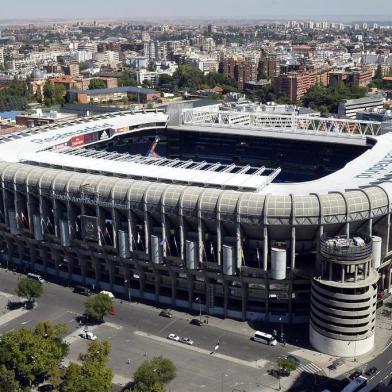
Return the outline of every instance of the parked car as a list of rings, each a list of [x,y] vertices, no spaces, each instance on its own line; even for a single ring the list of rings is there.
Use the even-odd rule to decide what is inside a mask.
[[[357,369],[354,372],[349,375],[349,379],[353,380],[362,375],[362,371]]]
[[[172,334],[170,334],[166,337],[170,340],[177,341],[177,342],[180,341],[180,337],[178,335]]]
[[[203,324],[201,320],[199,319],[193,318],[192,320],[191,318],[190,324],[198,326],[202,326]]]
[[[84,331],[84,330],[78,335],[81,337],[85,339],[95,341],[97,338],[98,337],[91,332],[87,331]]]
[[[301,365],[301,360],[297,357],[295,355],[289,354],[286,358],[291,360],[297,364],[298,366]]]
[[[163,310],[161,310],[159,314],[160,316],[168,318],[172,318],[173,317],[171,312],[169,311],[171,310],[165,309]]]
[[[365,373],[365,375],[370,376],[372,376],[376,374],[378,370],[377,368],[373,366],[374,367],[369,368]]]
[[[180,340],[180,342],[188,345],[193,345],[194,342],[192,342],[194,341],[186,337],[181,337]]]
[[[81,295],[90,296],[92,293],[90,289],[86,287],[82,286],[74,286],[74,293],[81,294]]]
[[[40,275],[32,273],[28,273],[27,276],[30,279],[35,280],[41,283],[41,284],[46,282],[45,281]]]

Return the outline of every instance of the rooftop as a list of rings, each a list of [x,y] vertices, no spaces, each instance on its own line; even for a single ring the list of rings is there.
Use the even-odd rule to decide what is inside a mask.
[[[159,92],[158,91],[146,88],[135,87],[129,86],[125,86],[127,87],[108,88],[102,89],[82,90],[74,89],[70,89],[69,92],[76,94],[85,94],[90,96],[92,95],[96,95],[111,94],[120,93],[143,94],[145,95],[150,94],[159,94]]]

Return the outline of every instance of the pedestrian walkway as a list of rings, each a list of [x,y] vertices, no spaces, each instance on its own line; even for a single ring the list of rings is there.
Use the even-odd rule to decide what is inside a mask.
[[[325,371],[315,364],[311,362],[309,363],[300,365],[297,370],[300,374],[304,373],[317,374],[321,375],[325,375]]]

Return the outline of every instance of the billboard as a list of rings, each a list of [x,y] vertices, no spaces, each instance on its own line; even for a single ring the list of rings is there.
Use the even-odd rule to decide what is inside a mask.
[[[70,141],[70,146],[72,147],[76,147],[83,146],[85,143],[85,135],[76,135],[78,136],[73,136]]]
[[[84,240],[98,241],[98,222],[97,217],[94,216],[80,215],[82,236]]]

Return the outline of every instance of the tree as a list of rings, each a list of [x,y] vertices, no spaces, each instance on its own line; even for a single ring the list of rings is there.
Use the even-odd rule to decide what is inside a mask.
[[[18,381],[15,379],[15,375],[13,371],[12,370],[8,370],[3,364],[1,367],[0,365],[0,392],[19,392],[20,390]]]
[[[103,89],[107,87],[106,86],[105,82],[101,79],[92,79],[90,82],[89,86],[89,90],[99,89]]]
[[[88,298],[85,304],[85,310],[88,317],[93,320],[100,322],[102,322],[105,316],[109,314],[110,311],[113,307],[113,301],[108,295],[103,293],[98,294]]]
[[[137,86],[137,82],[135,78],[131,76],[128,72],[124,72],[118,81],[118,85],[119,87],[132,86]]]
[[[145,361],[136,371],[134,375],[134,380],[137,388],[141,391],[146,392],[150,392],[154,386],[166,384],[173,380],[176,376],[176,368],[172,361],[168,359],[161,357],[156,357],[149,361]]]
[[[296,370],[298,367],[298,363],[293,360],[289,358],[283,357],[281,357],[277,359],[277,364],[278,368],[283,370],[289,373],[292,371]]]
[[[36,330],[32,331],[23,327],[17,331],[8,332],[2,336],[0,343],[0,365],[4,366],[9,370],[14,370],[15,378],[22,386],[27,386],[39,380],[47,378],[53,368],[59,365],[61,361],[68,352],[68,345],[62,341],[61,336],[55,333],[46,335],[41,334],[43,329],[40,327]],[[48,330],[59,330],[63,331],[65,327],[49,327]]]
[[[107,392],[111,391],[113,374],[111,369],[107,367],[109,354],[111,349],[108,341],[94,341],[89,344],[86,354],[81,355],[82,364],[71,363],[67,369],[63,383],[60,387],[60,392]]]
[[[20,297],[26,297],[28,301],[28,302],[32,302],[33,297],[34,298],[38,298],[42,295],[43,291],[43,289],[42,284],[38,281],[28,278],[23,278],[19,280],[16,290],[16,294]]]
[[[56,84],[46,83],[44,87],[44,104],[47,106],[51,106],[60,104],[60,105],[64,103],[65,99],[64,99],[66,92],[65,87],[61,84]]]

